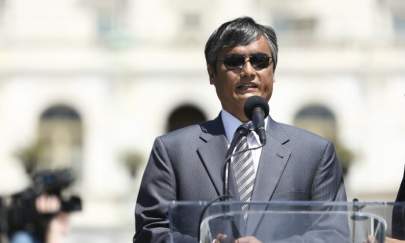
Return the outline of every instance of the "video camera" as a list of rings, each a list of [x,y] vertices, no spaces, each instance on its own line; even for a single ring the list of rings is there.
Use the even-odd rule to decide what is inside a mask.
[[[64,192],[74,181],[74,177],[72,171],[69,169],[61,169],[59,170],[46,170],[35,173],[32,177],[33,182],[32,186],[21,192],[12,195],[8,200],[0,200],[0,214],[2,214],[0,220],[0,233],[6,233],[10,236],[17,231],[26,231],[36,235],[39,239],[43,239],[50,221],[57,213],[49,214],[40,213],[36,210],[35,203],[36,199],[41,195],[57,196],[61,203],[61,212],[69,213],[82,210],[82,204],[81,199],[78,195],[65,196]]]
[[[61,200],[61,212],[68,212],[80,211],[82,208],[81,200],[80,197],[73,195],[69,197],[64,197],[62,193],[64,189],[68,188],[74,181],[75,179],[71,170],[67,169],[60,170],[52,171],[47,170],[36,173],[33,177],[33,189],[36,190],[36,196],[43,194],[52,195],[58,196]]]

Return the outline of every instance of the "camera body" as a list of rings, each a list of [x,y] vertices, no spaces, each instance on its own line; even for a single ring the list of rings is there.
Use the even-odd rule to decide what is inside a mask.
[[[43,194],[58,196],[61,201],[61,211],[69,213],[72,212],[79,211],[82,209],[82,205],[80,197],[73,195],[67,197],[63,196],[62,192],[69,187],[73,183],[75,179],[71,170],[69,169],[63,169],[59,170],[53,170],[55,171],[47,170],[41,171],[33,175],[33,188],[35,191],[36,196]]]
[[[45,170],[35,173],[32,178],[33,183],[30,187],[23,191],[15,194],[8,199],[8,203],[3,202],[6,200],[0,200],[0,212],[2,215],[1,220],[6,219],[5,222],[0,222],[0,233],[6,233],[9,237],[18,231],[25,231],[30,233],[41,239],[43,239],[50,221],[57,213],[49,214],[40,213],[36,210],[35,203],[36,199],[41,195],[57,196],[61,203],[61,212],[69,213],[82,210],[82,205],[81,198],[76,195],[65,196],[63,193],[74,181],[74,177],[72,171],[69,169],[62,169],[58,170]]]

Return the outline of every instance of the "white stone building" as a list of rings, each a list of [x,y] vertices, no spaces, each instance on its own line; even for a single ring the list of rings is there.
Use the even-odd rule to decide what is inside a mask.
[[[273,25],[279,35],[280,51],[273,96],[270,102],[271,113],[274,119],[292,124],[299,118],[298,114],[325,116],[333,121],[334,137],[354,155],[346,179],[349,197],[364,200],[393,200],[401,179],[405,162],[405,31],[405,3],[400,0],[385,0],[329,1],[313,0],[295,1],[257,0],[253,1],[231,0],[206,1],[166,0],[39,0],[35,1],[13,0],[0,0],[0,165],[16,165],[15,154],[39,144],[46,148],[38,156],[51,167],[72,166],[79,178],[75,188],[84,198],[84,212],[74,216],[72,242],[122,242],[127,241],[133,232],[133,206],[142,170],[132,179],[122,159],[134,152],[146,161],[154,137],[167,131],[168,123],[173,112],[185,106],[209,118],[216,117],[220,108],[213,87],[209,85],[203,52],[205,42],[212,31],[225,21],[239,16],[250,15],[260,22]],[[1,180],[12,181],[6,177]]]

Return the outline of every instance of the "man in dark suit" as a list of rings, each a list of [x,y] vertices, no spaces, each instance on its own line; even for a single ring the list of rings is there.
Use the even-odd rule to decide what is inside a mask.
[[[394,239],[387,239],[387,242],[405,242],[405,170],[403,176],[397,196],[395,201],[396,203],[393,208],[392,221],[392,237],[396,239],[398,239],[398,241],[394,241]],[[404,241],[399,241],[399,240],[403,240]]]
[[[243,109],[246,99],[251,96],[261,96],[268,102],[273,92],[274,74],[277,63],[278,48],[276,35],[272,28],[258,24],[252,18],[244,17],[224,23],[212,34],[206,44],[205,53],[210,83],[214,86],[222,108],[220,115],[215,119],[204,123],[187,127],[156,138],[142,181],[135,210],[136,222],[136,232],[133,243],[162,242],[168,239],[168,210],[167,203],[171,201],[210,201],[224,194],[223,187],[225,154],[236,129],[243,123],[248,121]],[[265,119],[267,142],[264,147],[252,151],[251,156],[254,180],[249,200],[254,201],[287,200],[339,201],[346,200],[341,168],[333,145],[328,141],[301,129],[279,123],[269,116]],[[257,134],[251,131],[247,139],[249,149],[261,145]],[[198,223],[191,213],[184,218],[188,224],[198,227]],[[187,235],[174,236],[177,242],[192,242]],[[238,242],[260,242],[254,237],[242,237]],[[309,237],[309,243],[318,241]],[[233,194],[238,195],[237,189]],[[295,242],[302,242],[298,238]]]

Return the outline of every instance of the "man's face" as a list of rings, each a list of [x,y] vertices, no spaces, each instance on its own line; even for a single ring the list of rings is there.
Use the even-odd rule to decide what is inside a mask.
[[[267,102],[271,98],[274,80],[273,77],[273,64],[271,58],[271,51],[267,39],[262,36],[256,40],[245,46],[237,46],[230,48],[225,48],[220,52],[216,66],[216,72],[209,66],[208,69],[210,76],[210,83],[214,85],[223,109],[227,111],[242,121],[247,121],[243,107],[247,98],[251,96],[262,96]],[[227,57],[238,56],[238,54],[250,59],[239,69],[228,68],[230,67],[223,63]],[[252,56],[258,55],[265,54],[270,57],[270,63],[265,69],[251,64],[255,64]]]

